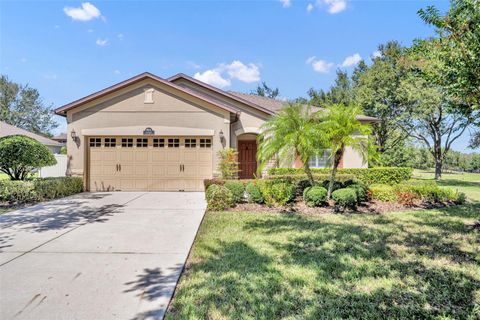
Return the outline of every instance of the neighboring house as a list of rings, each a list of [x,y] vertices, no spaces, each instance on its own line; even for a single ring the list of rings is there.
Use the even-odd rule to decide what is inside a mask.
[[[46,146],[52,153],[56,154],[60,153],[60,150],[63,145],[60,143],[44,136],[37,134],[31,132],[26,130],[6,123],[7,122],[0,121],[0,137],[8,136],[13,135],[22,135],[27,136],[36,140]]]
[[[52,140],[56,141],[60,143],[64,146],[66,145],[67,139],[67,135],[66,133],[62,133],[60,134],[53,137],[52,136]]]
[[[164,79],[149,73],[144,73],[56,109],[56,114],[67,117],[67,147],[69,158],[69,169],[72,175],[83,176],[87,187],[90,191],[112,190],[131,191],[135,190],[156,191],[203,191],[203,179],[218,176],[217,168],[219,160],[217,154],[220,149],[231,147],[239,150],[240,178],[252,178],[257,169],[256,154],[257,145],[256,138],[263,123],[281,108],[285,102],[247,94],[224,91],[182,74]],[[359,155],[349,148],[344,155],[343,167],[361,167],[365,165]],[[363,116],[359,121],[372,122],[377,119]],[[311,159],[319,166],[325,165],[321,160]]]

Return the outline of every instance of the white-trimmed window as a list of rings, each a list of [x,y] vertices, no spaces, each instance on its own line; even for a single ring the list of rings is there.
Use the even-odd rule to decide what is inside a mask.
[[[104,141],[104,146],[107,147],[116,147],[116,138],[105,138]]]
[[[172,139],[168,139],[168,147],[171,148],[178,148],[180,144],[180,142],[178,138],[170,138]]]
[[[323,153],[310,158],[309,164],[310,168],[326,168],[329,164],[330,150],[325,150]]]
[[[89,146],[92,147],[101,147],[101,138],[90,138],[89,141]]]
[[[195,148],[196,146],[196,139],[185,139],[185,148]]]
[[[133,138],[122,138],[122,147],[127,148],[133,147]]]
[[[137,138],[136,141],[136,147],[139,148],[144,148],[148,147],[148,138]]]
[[[208,139],[200,139],[200,148],[210,148],[211,146],[211,139],[207,138]]]
[[[153,141],[153,147],[156,148],[161,148],[165,147],[165,139],[161,138],[154,138]]]

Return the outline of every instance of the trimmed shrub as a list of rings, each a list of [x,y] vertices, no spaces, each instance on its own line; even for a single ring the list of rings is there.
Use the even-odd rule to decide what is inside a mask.
[[[397,185],[395,188],[396,193],[402,195],[400,194],[410,193],[414,195],[414,199],[417,199],[434,203],[438,202],[455,201],[458,197],[457,193],[454,189],[448,188],[444,188],[440,187],[433,181],[425,181],[413,180]]]
[[[457,197],[455,201],[458,204],[465,204],[467,199],[466,194],[462,192],[459,192],[457,195]]]
[[[338,169],[338,175],[351,174],[358,180],[362,181],[368,185],[376,183],[387,184],[396,184],[411,179],[413,171],[413,168],[399,167],[380,167],[376,168],[356,168]],[[272,168],[268,170],[268,175],[293,175],[304,174],[303,168]],[[326,175],[330,174],[331,170],[330,168],[314,168],[310,170],[315,174],[321,174]]]
[[[350,188],[345,188],[343,189],[339,189],[333,192],[332,194],[332,198],[335,202],[335,206],[334,210],[338,212],[338,211],[342,212],[346,209],[350,209],[354,210],[356,207],[357,202],[357,198],[355,190]]]
[[[282,206],[290,202],[295,198],[296,188],[292,182],[288,180],[266,180],[261,186],[261,191],[267,205],[271,206],[274,205],[278,205]]]
[[[0,202],[6,202],[12,204],[21,204],[25,203],[34,202],[38,199],[35,192],[33,183],[30,181],[20,181],[0,180]]]
[[[218,155],[220,159],[218,166],[218,168],[221,174],[223,179],[237,179],[239,170],[238,163],[238,153],[236,149],[230,148],[219,150]]]
[[[225,184],[225,180],[217,178],[212,178],[214,179],[205,179],[204,182],[204,187],[206,191],[208,189],[210,185],[223,185]]]
[[[83,182],[82,178],[78,177],[54,177],[50,178],[46,178],[38,179],[33,180],[34,189],[39,201],[54,199],[71,195],[82,192],[83,190]]]
[[[414,204],[414,200],[418,198],[413,192],[405,191],[398,191],[396,192],[397,200],[398,202],[406,206],[413,206]]]
[[[206,194],[206,200],[207,198],[208,209],[213,210],[224,210],[234,205],[234,202],[232,193],[229,189],[224,186],[216,185],[212,185],[207,188]]]
[[[361,182],[357,182],[347,186],[346,188],[349,188],[354,190],[356,194],[358,203],[360,203],[364,202],[368,200],[368,188],[365,184]]]
[[[312,207],[317,207],[325,204],[327,200],[327,189],[324,188],[319,186],[312,186],[314,187],[309,187],[304,190],[303,197],[305,202],[307,206]]]
[[[312,187],[312,186],[311,182],[307,179],[303,180],[301,180],[297,182],[296,187],[296,194],[299,195],[304,195],[304,191],[308,188]]]
[[[59,198],[79,193],[83,191],[83,180],[79,177],[57,177],[55,178],[40,178],[29,181],[8,181],[6,180],[0,181],[0,201],[11,203],[24,203],[48,200]]]
[[[23,180],[27,178],[29,174],[36,169],[42,167],[56,165],[56,159],[46,146],[31,138],[20,135],[13,135],[11,136],[7,136],[0,139],[0,169],[8,175],[13,180]]]
[[[370,185],[369,190],[372,199],[373,199],[385,202],[393,202],[397,200],[396,193],[394,188],[388,185],[384,184],[374,184]]]
[[[333,191],[344,188],[344,184],[342,182],[335,179],[332,190]],[[322,182],[322,186],[328,190],[329,186],[330,180],[326,180]]]
[[[264,199],[261,191],[259,186],[255,183],[253,182],[249,182],[246,186],[245,190],[246,190],[248,202],[252,203],[256,203],[260,204],[264,203]]]
[[[270,175],[263,178],[265,180],[288,180],[295,183],[298,183],[303,180],[308,180],[307,174],[292,174]],[[350,180],[355,181],[356,179],[354,175],[350,174],[337,174],[335,180],[343,183]],[[330,179],[330,174],[313,174],[314,181],[318,183],[322,183],[322,182]]]
[[[233,197],[233,201],[236,203],[241,203],[244,199],[245,188],[242,182],[233,180],[231,180],[225,182],[224,186],[231,191]]]

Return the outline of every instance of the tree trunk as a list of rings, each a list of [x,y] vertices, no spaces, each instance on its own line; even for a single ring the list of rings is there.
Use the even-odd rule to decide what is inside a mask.
[[[343,149],[345,148],[342,148],[336,152],[334,156],[333,168],[332,170],[328,188],[327,195],[327,199],[330,200],[332,192],[333,192],[333,188],[335,180],[336,173],[342,157],[343,155]]]
[[[435,180],[437,180],[441,179],[442,171],[442,161],[441,157],[435,159]]]
[[[312,186],[314,186],[314,179],[310,168],[308,162],[307,162],[305,163],[304,164],[304,170],[311,185]]]
[[[434,151],[435,171],[435,180],[437,180],[441,179],[442,172],[443,158],[441,147],[441,142],[437,141],[435,141],[434,144]]]

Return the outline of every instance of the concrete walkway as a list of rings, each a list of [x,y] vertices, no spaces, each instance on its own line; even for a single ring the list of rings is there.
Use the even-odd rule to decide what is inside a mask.
[[[103,319],[162,319],[205,211],[204,193],[155,193],[119,192],[115,193],[86,193],[30,207],[0,216],[0,319]]]

